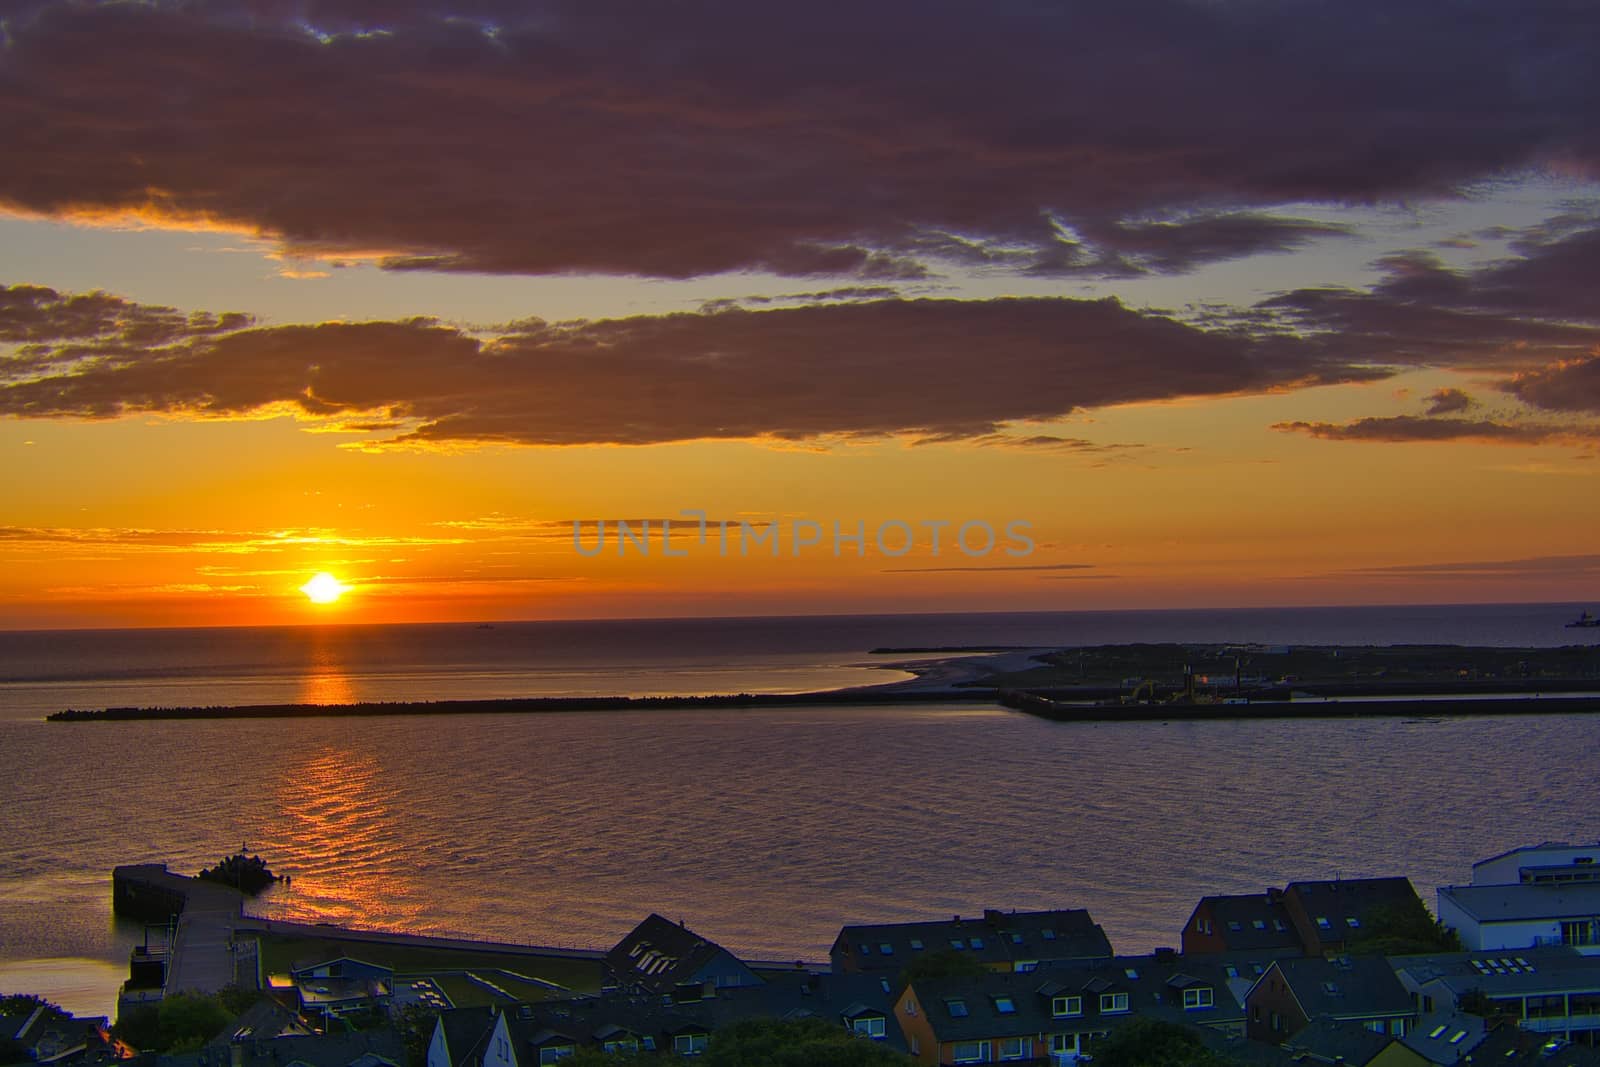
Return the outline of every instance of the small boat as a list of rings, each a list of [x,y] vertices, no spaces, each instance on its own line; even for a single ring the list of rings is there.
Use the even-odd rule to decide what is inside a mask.
[[[1585,610],[1580,613],[1578,618],[1565,624],[1565,628],[1600,628],[1600,617],[1593,616],[1589,611]]]

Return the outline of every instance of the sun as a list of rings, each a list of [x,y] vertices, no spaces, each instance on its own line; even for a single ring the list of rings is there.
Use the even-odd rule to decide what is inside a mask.
[[[330,604],[336,602],[350,588],[328,573],[324,572],[317,574],[299,588],[314,604]]]

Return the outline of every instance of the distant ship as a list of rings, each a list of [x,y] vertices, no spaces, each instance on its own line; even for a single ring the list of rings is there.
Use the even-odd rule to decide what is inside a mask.
[[[1600,617],[1596,617],[1586,610],[1581,612],[1578,618],[1565,624],[1565,628],[1600,628]]]

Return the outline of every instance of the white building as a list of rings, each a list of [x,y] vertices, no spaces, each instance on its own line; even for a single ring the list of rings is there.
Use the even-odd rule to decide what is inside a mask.
[[[1500,951],[1559,945],[1571,946],[1586,955],[1600,955],[1600,881],[1550,884],[1523,883],[1500,885],[1476,885],[1439,888],[1437,913],[1440,923],[1455,930],[1467,951]]]
[[[1523,846],[1475,863],[1472,869],[1472,885],[1552,884],[1600,881],[1600,845],[1573,845],[1548,842],[1537,846]]]

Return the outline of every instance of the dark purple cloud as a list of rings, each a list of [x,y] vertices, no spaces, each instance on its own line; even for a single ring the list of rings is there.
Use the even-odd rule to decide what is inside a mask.
[[[1600,355],[1566,362],[1517,375],[1506,385],[1508,391],[1523,401],[1548,410],[1595,413],[1600,415]]]
[[[397,439],[414,443],[641,444],[691,439],[886,434],[1073,450],[1100,447],[1053,435],[995,436],[1002,427],[1109,404],[1226,394],[1383,377],[1383,369],[1328,361],[1319,345],[1206,330],[1105,299],[886,300],[556,323],[524,321],[487,340],[433,320],[246,327],[241,316],[190,335],[165,333],[146,345],[132,345],[113,322],[87,337],[70,296],[41,302],[20,301],[16,317],[33,335],[32,355],[15,365],[0,360],[0,415],[48,418],[103,418],[141,412],[233,417],[275,405],[368,427],[401,420],[409,429]],[[59,314],[59,337],[51,344],[48,310]],[[0,335],[13,327],[0,304]],[[147,313],[130,304],[131,319]]]
[[[1410,442],[1450,442],[1461,441],[1498,444],[1531,445],[1600,440],[1600,430],[1500,421],[1489,419],[1433,418],[1412,416],[1362,417],[1347,423],[1294,421],[1274,424],[1273,429],[1284,432],[1295,432],[1326,440],[1399,443]]]
[[[1428,398],[1428,405],[1425,413],[1429,416],[1436,416],[1456,414],[1470,409],[1475,406],[1475,402],[1469,394],[1459,388],[1438,388]]]
[[[1570,1],[1362,0],[1072,2],[911,0],[753,4],[743,1],[542,0],[536,3],[272,2],[107,4],[10,2],[0,57],[0,205],[62,217],[115,210],[165,213],[264,230],[310,252],[391,252],[393,267],[526,273],[588,271],[675,277],[752,269],[884,279],[918,277],[941,254],[1050,273],[1178,271],[1221,258],[1291,248],[1337,231],[1272,213],[1280,204],[1446,195],[1464,183],[1551,164],[1588,175],[1599,158],[1600,8]]]

